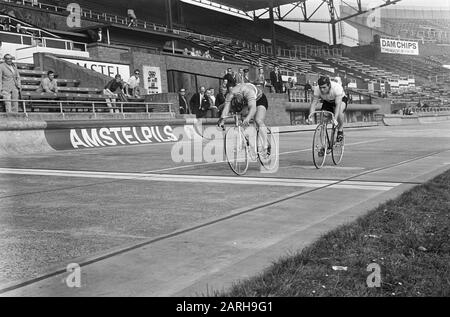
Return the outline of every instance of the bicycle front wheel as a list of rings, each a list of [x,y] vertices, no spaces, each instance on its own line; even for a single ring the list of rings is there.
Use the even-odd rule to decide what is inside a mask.
[[[333,132],[333,136],[332,140],[333,144],[332,149],[332,159],[335,165],[337,165],[341,163],[344,153],[345,140],[344,139],[340,142],[337,142],[336,137],[337,139],[337,129],[334,129]]]
[[[278,159],[279,155],[278,150],[278,145],[275,137],[270,128],[266,128],[264,134],[262,131],[258,131],[257,136],[257,148],[258,158],[260,163],[266,170],[271,171],[275,169],[278,163]]]
[[[318,125],[314,133],[312,148],[313,160],[314,165],[318,169],[322,168],[326,160],[328,152],[328,147],[329,143],[327,129],[326,125],[322,124]]]
[[[243,175],[247,172],[249,164],[248,153],[248,146],[246,138],[244,136],[242,129],[239,127],[232,127],[226,132],[225,139],[225,153],[227,161],[230,167],[235,174],[239,175]]]

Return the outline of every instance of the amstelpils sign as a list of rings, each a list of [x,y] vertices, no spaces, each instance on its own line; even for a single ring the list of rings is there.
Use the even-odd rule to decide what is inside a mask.
[[[419,55],[419,43],[414,41],[409,41],[392,39],[388,39],[380,38],[381,53],[397,54],[408,55]]]

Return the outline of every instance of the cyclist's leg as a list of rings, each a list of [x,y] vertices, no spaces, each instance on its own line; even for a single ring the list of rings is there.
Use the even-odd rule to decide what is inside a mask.
[[[261,106],[257,106],[257,110],[255,116],[255,123],[257,127],[258,133],[262,136],[263,144],[263,149],[258,149],[258,151],[261,150],[265,151],[266,150],[268,146],[267,137],[267,130],[264,122],[267,110],[265,106],[259,105]]]
[[[338,123],[337,142],[342,142],[342,141],[344,137],[344,131],[343,133],[344,127],[344,121],[345,117],[344,114],[347,108],[348,97],[343,97],[340,109],[339,110],[338,116],[337,119]]]

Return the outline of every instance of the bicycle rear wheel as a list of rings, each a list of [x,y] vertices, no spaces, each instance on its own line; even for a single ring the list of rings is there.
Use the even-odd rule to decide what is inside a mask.
[[[278,152],[278,146],[275,137],[270,128],[266,128],[266,135],[258,131],[257,136],[257,149],[258,159],[260,163],[266,170],[271,171],[277,166],[278,162],[279,153]],[[265,135],[268,137],[265,141]]]
[[[243,175],[247,172],[249,164],[248,155],[248,145],[241,128],[239,127],[232,127],[226,132],[225,139],[225,153],[227,161],[230,167],[235,174],[239,175]]]
[[[313,160],[314,165],[318,169],[322,168],[326,160],[328,152],[328,147],[329,145],[326,125],[320,123],[317,127],[314,133],[312,148]]]
[[[332,159],[335,165],[337,165],[341,163],[344,153],[345,142],[344,138],[341,142],[337,142],[336,137],[337,139],[337,128],[333,129],[333,135],[332,140],[333,144],[332,149]]]

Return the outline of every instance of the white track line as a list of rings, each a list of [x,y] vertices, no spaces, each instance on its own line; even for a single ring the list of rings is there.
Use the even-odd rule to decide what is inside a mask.
[[[32,175],[60,177],[77,177],[86,178],[109,179],[131,180],[142,181],[179,182],[204,183],[225,184],[255,185],[268,186],[297,187],[302,187],[317,188],[331,185],[332,188],[347,189],[358,189],[382,191],[387,191],[401,184],[398,183],[368,182],[345,181],[343,182],[336,180],[310,179],[269,178],[216,176],[185,175],[163,174],[120,173],[104,172],[71,171],[36,169],[16,169],[0,168],[0,174]]]

